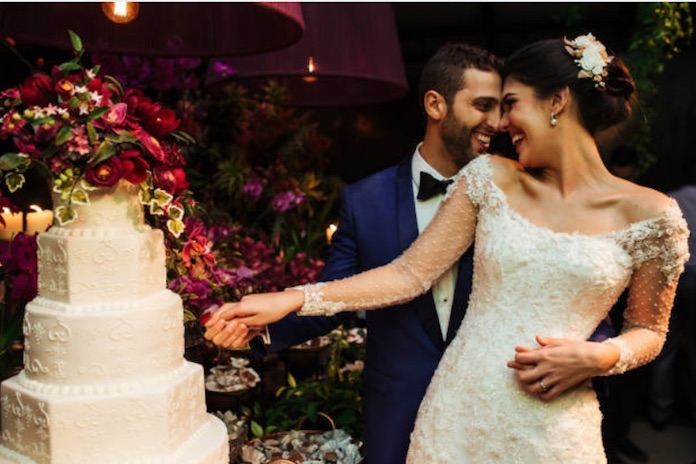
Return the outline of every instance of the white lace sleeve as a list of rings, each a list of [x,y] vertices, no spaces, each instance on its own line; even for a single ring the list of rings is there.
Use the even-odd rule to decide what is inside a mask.
[[[630,283],[628,302],[624,315],[624,324],[620,335],[603,342],[615,344],[620,349],[620,359],[606,375],[619,374],[645,364],[654,359],[662,349],[669,324],[669,320],[679,277],[689,256],[687,239],[689,235],[688,227],[675,201],[671,205],[659,219],[635,230],[628,240],[627,246],[629,253],[633,256],[635,269]]]
[[[480,156],[470,163],[459,173],[455,182],[450,188],[437,214],[430,224],[404,253],[389,264],[340,280],[296,287],[305,293],[304,304],[298,315],[331,315],[341,311],[373,309],[389,306],[409,301],[426,292],[437,279],[458,260],[473,242],[478,210],[478,203],[486,184],[480,177],[485,176],[490,181],[491,173],[489,156]]]

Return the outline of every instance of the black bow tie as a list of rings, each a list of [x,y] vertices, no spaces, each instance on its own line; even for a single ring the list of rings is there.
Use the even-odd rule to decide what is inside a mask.
[[[446,193],[448,186],[453,183],[453,180],[438,180],[426,172],[420,172],[420,180],[417,198],[419,200],[427,200],[435,196]]]

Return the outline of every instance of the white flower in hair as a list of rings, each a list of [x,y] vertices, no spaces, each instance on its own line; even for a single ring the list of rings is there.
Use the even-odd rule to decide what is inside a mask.
[[[565,48],[568,53],[573,57],[580,68],[577,78],[591,78],[595,83],[595,87],[599,87],[603,88],[605,85],[604,79],[607,75],[606,67],[611,61],[613,57],[609,56],[604,45],[600,42],[590,33],[576,37],[573,41],[564,38]]]

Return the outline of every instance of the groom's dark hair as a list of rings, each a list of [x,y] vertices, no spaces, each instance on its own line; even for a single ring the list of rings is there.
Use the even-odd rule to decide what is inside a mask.
[[[443,96],[447,105],[451,104],[455,94],[466,85],[463,79],[463,71],[471,68],[483,71],[491,71],[500,73],[502,66],[502,61],[490,52],[479,47],[462,42],[450,42],[441,46],[432,57],[428,59],[421,73],[418,92],[420,106],[423,110],[423,99],[426,92],[430,90],[435,90]]]

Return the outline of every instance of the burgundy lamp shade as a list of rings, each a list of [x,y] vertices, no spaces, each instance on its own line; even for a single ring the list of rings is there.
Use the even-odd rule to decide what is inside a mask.
[[[300,40],[304,32],[304,20],[299,2],[222,2],[218,3],[166,2],[140,2],[138,17],[129,23],[117,24],[106,18],[100,2],[55,2],[51,3],[1,2],[0,7],[0,33],[21,42],[54,48],[71,49],[68,28],[80,35],[86,49],[91,52],[137,55],[181,57],[207,57],[240,55],[280,49]]]
[[[304,36],[298,43],[282,50],[260,54],[210,61],[206,84],[214,88],[232,80],[251,86],[273,79],[288,87],[294,106],[319,107],[374,104],[398,99],[407,95],[408,87],[400,45],[391,4],[387,3],[301,3],[306,28]]]

